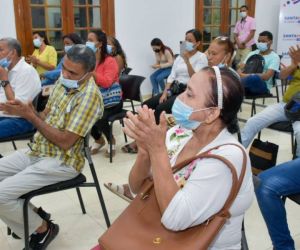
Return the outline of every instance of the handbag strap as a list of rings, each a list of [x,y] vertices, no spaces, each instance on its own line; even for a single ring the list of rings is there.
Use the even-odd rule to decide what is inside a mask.
[[[223,214],[229,217],[230,217],[229,210],[237,195],[239,191],[243,181],[245,175],[246,169],[246,165],[247,159],[245,151],[240,145],[233,143],[226,143],[228,144],[223,144],[212,148],[206,151],[183,161],[179,163],[172,167],[172,170],[173,174],[177,172],[187,165],[195,160],[205,158],[212,158],[217,159],[223,162],[230,170],[232,174],[232,179],[233,181],[230,193],[222,209],[217,213],[215,214]],[[222,156],[209,153],[210,151],[226,145],[232,145],[237,147],[240,148],[243,154],[243,160],[241,173],[239,179],[237,177],[237,173],[235,168],[231,162],[224,157]],[[147,184],[140,194],[140,198],[144,199],[145,197],[154,185],[154,181],[150,181],[149,180],[148,185]]]

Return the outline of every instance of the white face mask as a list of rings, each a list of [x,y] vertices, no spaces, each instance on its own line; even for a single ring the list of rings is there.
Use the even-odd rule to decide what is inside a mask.
[[[34,47],[39,48],[40,48],[40,47],[42,43],[40,39],[39,38],[35,38],[33,41]]]
[[[247,12],[243,11],[244,12],[240,12],[240,17],[243,18],[247,17]]]

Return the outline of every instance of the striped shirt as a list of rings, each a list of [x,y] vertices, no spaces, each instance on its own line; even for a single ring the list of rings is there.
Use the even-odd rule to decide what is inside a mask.
[[[60,130],[67,130],[80,136],[81,138],[75,142],[73,146],[68,150],[64,150],[48,140],[39,132],[36,133],[34,137],[34,143],[31,144],[31,150],[30,155],[41,157],[52,157],[57,158],[64,162],[66,165],[74,167],[79,173],[84,165],[83,139],[97,120],[101,118],[103,113],[103,101],[100,92],[92,77],[87,81],[80,85],[78,89],[67,92],[59,80],[56,83],[52,93],[49,99],[46,107],[50,110],[45,120],[45,122],[51,126]]]

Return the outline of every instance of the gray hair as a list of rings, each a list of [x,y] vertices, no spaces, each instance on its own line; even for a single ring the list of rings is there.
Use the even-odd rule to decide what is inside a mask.
[[[19,41],[17,39],[13,38],[2,38],[1,40],[0,38],[0,42],[5,42],[7,45],[9,49],[9,50],[13,50],[15,49],[17,53],[18,57],[20,57],[22,53],[21,45]]]
[[[90,72],[94,70],[96,63],[96,59],[95,54],[91,49],[84,45],[80,44],[75,44],[77,45],[73,45],[71,49],[69,49],[66,55],[72,62],[81,64],[87,72]]]

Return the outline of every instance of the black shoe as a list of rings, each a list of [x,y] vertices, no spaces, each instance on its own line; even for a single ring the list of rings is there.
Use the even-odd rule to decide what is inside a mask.
[[[37,211],[37,214],[44,220],[48,222],[50,221],[51,216],[52,215],[48,213],[41,208],[43,207],[39,207]]]
[[[31,249],[34,250],[43,250],[47,248],[47,247],[56,236],[57,235],[59,231],[59,227],[58,225],[53,223],[50,220],[48,223],[48,228],[46,232],[42,233],[35,233],[31,235],[30,243],[29,244]]]
[[[17,235],[17,233],[16,235],[13,231],[11,235],[14,239],[20,239],[22,238]]]

